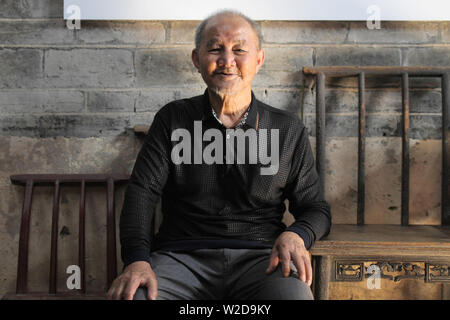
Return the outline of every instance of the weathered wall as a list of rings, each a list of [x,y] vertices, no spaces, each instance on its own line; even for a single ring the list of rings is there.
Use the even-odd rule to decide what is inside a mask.
[[[5,0],[0,2],[0,257],[0,295],[15,288],[20,218],[23,188],[10,185],[9,175],[19,173],[54,173],[107,172],[130,173],[141,142],[131,130],[135,124],[150,124],[156,111],[170,100],[201,94],[205,87],[190,60],[194,30],[198,22],[168,21],[82,21],[81,30],[68,30],[62,18],[62,1]],[[363,22],[261,22],[267,60],[253,83],[257,98],[278,108],[288,110],[301,116],[308,127],[313,147],[315,142],[314,90],[308,89],[309,79],[304,91],[301,67],[316,65],[395,65],[406,66],[425,65],[448,66],[450,62],[450,22],[382,22],[382,30],[368,30]],[[400,223],[400,214],[401,96],[397,79],[367,80],[367,152],[366,223]],[[441,98],[438,81],[411,80],[411,224],[440,224],[441,130]],[[357,135],[357,93],[355,80],[328,80],[327,101],[327,198],[330,202],[335,223],[356,223]],[[30,288],[45,291],[48,268],[51,190],[42,190],[43,201],[33,202],[30,248],[34,254],[30,261]],[[59,246],[59,289],[65,290],[65,266],[77,263],[77,191],[66,187],[62,195]],[[334,298],[441,298],[440,285],[415,284],[391,286],[381,293],[349,288],[341,284],[333,284],[330,295]],[[87,276],[89,290],[104,287],[104,241],[92,236],[88,240],[87,265],[93,269]],[[105,210],[101,190],[97,190],[88,201],[88,230],[105,235]],[[118,219],[123,190],[118,191],[117,214]],[[431,292],[426,297],[419,292]]]

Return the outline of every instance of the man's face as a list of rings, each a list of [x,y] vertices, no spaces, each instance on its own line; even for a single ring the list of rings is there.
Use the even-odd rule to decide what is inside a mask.
[[[198,50],[194,49],[192,55],[192,60],[208,87],[218,94],[239,94],[251,89],[251,84],[254,77],[264,61],[264,50],[258,50],[258,40],[257,36],[247,21],[240,17],[232,16],[229,15],[216,17],[210,20],[207,24],[204,30],[202,40]]]

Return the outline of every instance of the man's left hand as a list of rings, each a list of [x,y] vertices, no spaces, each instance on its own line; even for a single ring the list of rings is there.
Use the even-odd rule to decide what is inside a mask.
[[[292,260],[298,272],[300,280],[307,283],[310,286],[312,282],[312,269],[309,254],[305,246],[302,238],[294,232],[288,231],[284,231],[277,239],[272,249],[268,269],[267,267],[266,274],[270,274],[275,270],[279,263],[281,263],[282,272],[284,277],[288,277],[290,273],[290,261]]]

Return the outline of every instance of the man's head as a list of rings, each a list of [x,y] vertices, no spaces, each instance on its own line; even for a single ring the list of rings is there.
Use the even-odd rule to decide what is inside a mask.
[[[261,37],[256,25],[252,20],[238,12],[228,10],[221,11],[205,19],[198,27],[196,31],[196,47],[192,53],[192,59],[194,64],[209,88],[220,95],[229,95],[242,93],[251,90],[251,84],[254,77],[263,63],[264,59],[264,52],[261,48]]]

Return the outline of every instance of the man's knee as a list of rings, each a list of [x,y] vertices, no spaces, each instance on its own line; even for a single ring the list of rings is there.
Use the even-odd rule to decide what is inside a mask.
[[[292,296],[291,300],[314,300],[314,296],[313,296],[311,288],[304,282],[300,280],[296,279],[294,279],[296,283],[297,284],[295,289],[292,289]]]
[[[268,281],[264,287],[256,294],[256,299],[267,300],[314,300],[312,292],[309,286],[304,282],[296,278],[292,277],[286,278],[279,278]]]

